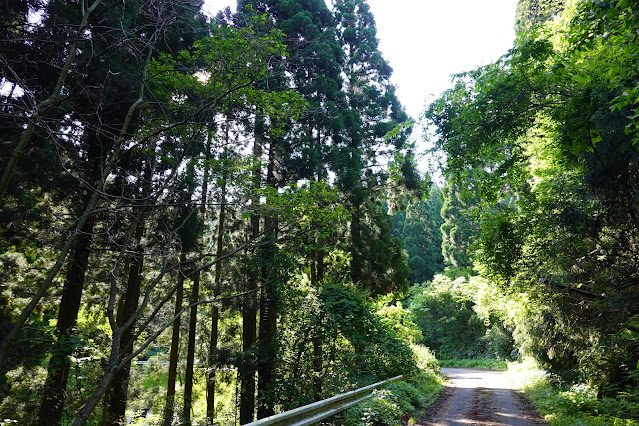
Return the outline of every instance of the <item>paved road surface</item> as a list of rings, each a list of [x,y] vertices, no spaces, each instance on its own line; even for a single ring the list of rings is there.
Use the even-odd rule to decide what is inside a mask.
[[[449,379],[449,384],[435,404],[429,408],[425,415],[417,424],[421,426],[475,425],[490,426],[497,425],[524,426],[545,424],[542,420],[532,409],[525,399],[512,390],[512,385],[506,373],[482,370],[455,368],[441,368]]]

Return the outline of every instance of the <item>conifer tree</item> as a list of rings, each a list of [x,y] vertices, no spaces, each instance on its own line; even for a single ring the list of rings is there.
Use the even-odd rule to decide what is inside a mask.
[[[376,264],[375,257],[367,257],[369,248],[386,241],[391,243],[390,251],[399,253],[399,243],[388,234],[390,228],[385,225],[390,218],[373,199],[379,199],[379,188],[386,183],[386,178],[377,166],[382,157],[390,158],[392,152],[402,164],[400,173],[407,172],[406,176],[417,177],[409,170],[414,165],[401,157],[407,154],[409,129],[402,128],[389,138],[389,134],[409,119],[400,104],[390,80],[392,69],[379,50],[374,17],[366,0],[338,0],[334,5],[338,38],[345,56],[344,71],[347,100],[344,139],[335,149],[335,170],[338,176],[340,186],[348,196],[351,207],[350,240],[351,274],[353,282],[371,290],[373,294],[383,293],[392,288],[405,287],[406,283],[400,272],[405,267],[399,256],[376,260],[383,262],[392,259],[398,261],[391,268],[397,268],[396,283],[379,281],[372,278],[377,275],[374,270],[384,270],[385,266]],[[404,180],[405,189],[419,190],[420,181],[412,179]],[[367,241],[366,236],[373,239]]]

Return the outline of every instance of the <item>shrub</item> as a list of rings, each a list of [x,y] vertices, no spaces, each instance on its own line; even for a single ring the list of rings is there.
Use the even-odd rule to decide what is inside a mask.
[[[362,403],[348,410],[344,422],[344,426],[401,426],[401,417],[403,413],[396,396],[389,390],[379,390],[373,392],[373,397]]]
[[[409,413],[414,411],[416,407],[422,407],[426,402],[426,396],[418,389],[410,383],[406,382],[397,382],[386,387],[392,394],[396,396],[398,400],[403,413]]]
[[[406,381],[398,382],[387,386],[384,390],[376,391],[372,398],[348,410],[342,421],[345,426],[366,425],[384,426],[401,425],[401,419],[403,415],[413,413],[421,408],[425,408],[435,401],[443,386],[443,377],[438,374],[421,372],[412,376]]]
[[[428,347],[416,344],[412,344],[411,347],[412,350],[415,355],[418,368],[424,371],[436,373],[440,372],[440,366],[434,354]]]
[[[546,420],[551,425],[559,426],[576,424],[588,426],[593,425],[639,425],[639,401],[624,396],[623,394],[616,398],[608,398],[598,399],[594,390],[584,383],[566,387],[554,377],[541,370],[534,364],[529,361],[523,364],[510,364],[508,373],[520,381],[524,391]]]

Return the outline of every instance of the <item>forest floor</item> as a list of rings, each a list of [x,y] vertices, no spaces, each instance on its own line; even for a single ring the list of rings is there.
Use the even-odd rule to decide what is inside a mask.
[[[417,426],[479,425],[484,426],[505,425],[518,426],[541,425],[546,424],[525,397],[514,390],[513,385],[505,372],[458,368],[442,368],[448,379],[447,387],[442,391],[439,398],[414,425]]]

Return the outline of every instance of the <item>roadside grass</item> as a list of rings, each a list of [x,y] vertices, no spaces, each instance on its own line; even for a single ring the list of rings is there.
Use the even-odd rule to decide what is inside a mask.
[[[347,426],[373,425],[382,426],[403,426],[406,420],[410,421],[423,415],[425,409],[434,403],[445,386],[445,379],[439,370],[439,366],[433,354],[428,348],[417,345],[411,345],[416,357],[419,372],[404,381],[388,385],[385,389],[374,392],[373,397],[350,409],[344,414],[338,417],[336,424]]]
[[[536,366],[533,361],[527,360],[522,363],[510,363],[508,370],[509,374],[547,422],[553,426],[569,426],[573,425],[588,426],[621,425],[639,425],[639,395],[630,393],[622,397],[597,399],[595,392],[586,385],[561,386],[547,373]]]
[[[508,365],[506,361],[499,360],[495,359],[441,359],[437,361],[441,367],[448,367],[471,368],[483,369],[490,370],[501,371],[505,371],[508,369]]]

